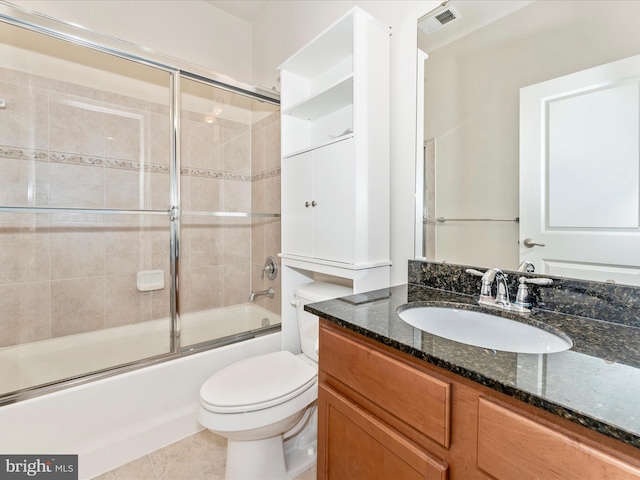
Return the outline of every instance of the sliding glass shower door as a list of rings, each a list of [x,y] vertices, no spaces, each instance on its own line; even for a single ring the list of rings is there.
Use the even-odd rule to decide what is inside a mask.
[[[258,303],[249,301],[252,290],[262,290],[262,268],[265,258],[263,225],[270,225],[279,233],[280,187],[279,183],[280,137],[278,106],[198,79],[182,77],[180,81],[181,222],[180,289],[179,308],[182,319],[181,345],[186,348],[195,344],[233,337],[280,321],[279,317],[249,307]],[[279,294],[258,299],[272,312],[279,313],[280,298]],[[279,250],[279,235],[278,246],[270,249],[268,255],[276,255]],[[265,184],[271,185],[270,192],[265,191]]]
[[[16,26],[0,23],[0,45],[2,60],[0,74],[0,395],[166,354],[172,347],[170,249],[170,188],[172,156],[170,111],[173,74],[169,71],[91,49]]]

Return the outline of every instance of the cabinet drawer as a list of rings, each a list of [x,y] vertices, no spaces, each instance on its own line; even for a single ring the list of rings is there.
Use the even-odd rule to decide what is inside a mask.
[[[526,479],[565,480],[600,480],[605,479],[628,480],[640,480],[640,469],[604,452],[579,441],[487,399],[481,397],[479,401],[478,422],[478,467],[499,480]]]
[[[415,480],[446,480],[448,469],[447,464],[434,458],[372,415],[333,390],[320,384],[319,389],[319,437],[318,478],[325,480],[367,480],[376,479]]]
[[[450,441],[450,384],[423,372],[403,362],[323,327],[320,331],[320,370],[337,380],[428,437],[448,449]]]

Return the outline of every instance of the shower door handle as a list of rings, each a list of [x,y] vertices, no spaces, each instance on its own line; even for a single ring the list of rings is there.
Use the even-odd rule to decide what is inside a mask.
[[[176,206],[172,206],[169,211],[170,221],[173,221],[180,220],[181,214],[181,213],[180,209]]]

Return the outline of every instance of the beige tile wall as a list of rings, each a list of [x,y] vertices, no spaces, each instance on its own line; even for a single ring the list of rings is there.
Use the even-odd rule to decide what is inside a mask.
[[[258,213],[281,213],[280,196],[280,117],[278,112],[253,125],[251,138],[252,162],[253,180],[251,184],[251,211]],[[268,256],[273,256],[279,264],[280,260],[277,255],[281,251],[280,228],[281,223],[279,218],[262,218],[253,220],[251,227],[251,288],[255,291],[265,290],[272,286],[276,292],[274,298],[264,297],[257,297],[256,303],[273,312],[281,315],[281,276],[280,271],[274,280],[270,280],[265,276],[260,275],[265,261]]]
[[[0,205],[140,209],[168,209],[169,201],[170,124],[168,107],[99,90],[0,68],[0,95],[8,104],[0,113]],[[130,215],[0,213],[0,347],[167,317],[169,313],[169,223],[167,217]],[[181,200],[183,211],[280,212],[279,111],[251,126],[221,119],[208,125],[202,116],[189,111],[182,114],[181,159]],[[181,230],[180,291],[179,307],[182,313],[247,302],[251,288],[264,289],[268,282],[260,280],[260,267],[266,256],[279,253],[279,221],[197,216],[184,215]],[[139,293],[135,285],[137,271],[157,268],[165,271],[165,290]],[[257,303],[279,313],[279,298],[260,299]],[[279,292],[279,278],[273,283]]]

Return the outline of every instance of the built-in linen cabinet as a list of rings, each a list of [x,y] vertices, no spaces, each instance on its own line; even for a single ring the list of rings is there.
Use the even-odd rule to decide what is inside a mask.
[[[282,183],[290,186],[282,191],[282,214],[287,220],[287,234],[282,237],[282,245],[283,251],[299,256],[352,264],[354,260],[354,244],[355,206],[353,185],[355,181],[354,154],[354,145],[353,138],[348,138],[332,144],[282,159]]]
[[[357,6],[281,65],[282,175],[282,250],[283,264],[288,259],[354,270],[389,265],[389,28],[379,23]],[[338,272],[332,274],[349,278],[349,273]]]
[[[319,279],[352,286],[354,294],[388,287],[390,282],[389,185],[389,57],[390,29],[356,6],[340,18],[280,66],[281,90],[281,239],[283,347],[293,352],[300,351],[295,307],[291,306],[297,286]]]

